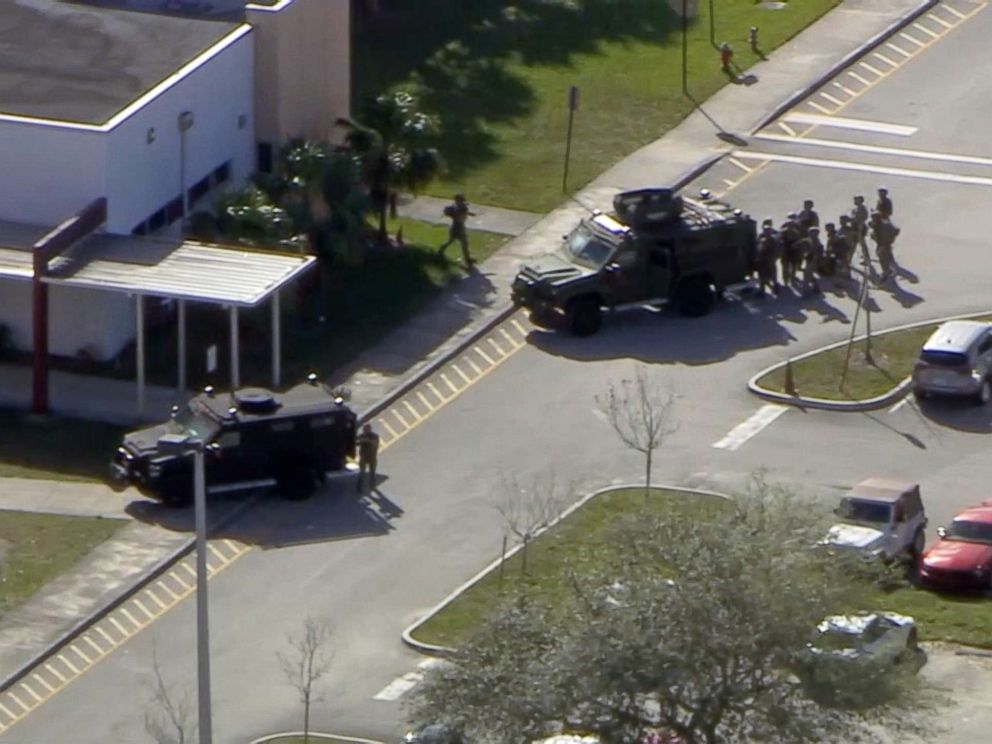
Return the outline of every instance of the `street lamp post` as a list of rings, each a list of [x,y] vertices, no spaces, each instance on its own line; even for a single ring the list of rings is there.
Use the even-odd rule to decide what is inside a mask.
[[[205,451],[214,445],[208,445],[194,436],[177,434],[164,436],[158,441],[163,450],[172,450],[187,455],[192,454],[194,461],[194,503],[197,559],[196,566],[197,665],[198,669],[198,722],[199,744],[212,744],[211,686],[208,599],[207,547],[206,495],[205,472]]]

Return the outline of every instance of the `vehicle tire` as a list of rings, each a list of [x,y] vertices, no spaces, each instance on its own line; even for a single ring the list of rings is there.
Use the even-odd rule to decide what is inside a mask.
[[[974,404],[977,406],[986,406],[992,399],[992,384],[987,377],[982,383],[979,391],[973,400]]]
[[[313,469],[306,464],[300,463],[294,466],[287,467],[277,480],[278,487],[281,495],[288,500],[304,500],[310,497],[315,489],[315,477]]]
[[[680,314],[686,317],[701,317],[712,311],[715,303],[715,296],[711,285],[704,279],[700,277],[685,280],[678,288],[677,301],[677,307]]]
[[[567,307],[566,314],[566,324],[569,332],[573,335],[579,337],[586,337],[595,334],[600,328],[602,324],[602,313],[598,299],[594,297],[580,297],[570,302]]]
[[[190,506],[193,501],[192,488],[191,484],[177,481],[164,481],[158,490],[158,494],[163,504],[168,508],[182,508]]]
[[[913,389],[912,393],[915,399],[919,401],[920,400],[924,400],[929,398],[929,394],[924,391],[920,389]]]
[[[913,543],[910,549],[910,558],[915,562],[923,553],[925,545],[925,534],[923,529],[918,529],[914,536]]]

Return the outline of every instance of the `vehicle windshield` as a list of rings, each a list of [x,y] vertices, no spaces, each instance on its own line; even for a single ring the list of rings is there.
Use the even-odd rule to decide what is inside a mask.
[[[838,513],[842,518],[851,521],[886,524],[890,522],[892,504],[857,500],[846,498],[841,501]]]
[[[615,248],[597,236],[584,224],[580,224],[566,237],[566,249],[571,258],[580,263],[595,268],[600,268],[606,263]]]
[[[992,544],[992,524],[979,522],[967,521],[959,521],[957,520],[952,522],[950,526],[947,530],[946,537],[948,539]]]
[[[180,409],[174,420],[181,430],[205,442],[209,442],[219,430],[219,426],[217,422],[204,412],[195,410],[192,406],[180,407]]]
[[[835,631],[820,634],[816,644],[821,650],[833,652],[859,648],[859,637],[857,634]]]
[[[921,361],[931,365],[947,367],[959,367],[968,364],[968,355],[958,352],[954,352],[931,350],[923,350],[920,355]]]

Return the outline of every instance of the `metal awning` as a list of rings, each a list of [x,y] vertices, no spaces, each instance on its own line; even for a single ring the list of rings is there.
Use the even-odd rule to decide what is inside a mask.
[[[42,279],[45,283],[138,295],[248,307],[256,306],[312,266],[317,259],[309,256],[247,250],[240,247],[225,247],[192,241],[152,239],[147,237],[93,234],[50,262],[48,272]]]

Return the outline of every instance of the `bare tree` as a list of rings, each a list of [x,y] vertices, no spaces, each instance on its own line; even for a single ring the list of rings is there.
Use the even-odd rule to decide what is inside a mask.
[[[605,396],[596,396],[597,404],[623,444],[645,456],[645,496],[650,493],[653,458],[654,453],[662,444],[667,436],[677,431],[679,425],[673,420],[675,397],[670,384],[649,378],[643,366],[636,366],[634,379],[622,379],[619,385],[611,383]]]
[[[152,689],[152,709],[145,713],[145,730],[157,744],[190,744],[194,741],[197,729],[193,696],[188,686],[177,692],[174,688],[165,684],[158,661],[156,648],[153,644],[152,656],[154,677]]]
[[[527,570],[528,546],[536,534],[546,527],[558,517],[567,498],[567,490],[563,493],[559,487],[553,469],[535,476],[528,487],[521,486],[517,479],[500,474],[500,499],[492,505],[502,518],[506,530],[522,543],[522,556],[521,573],[525,574]]]
[[[909,670],[879,668],[875,675],[862,664],[843,664],[827,690],[810,685],[808,641],[824,616],[848,613],[852,607],[869,606],[875,595],[871,583],[851,574],[866,564],[859,556],[836,557],[816,547],[827,526],[816,505],[759,482],[751,495],[737,498],[737,508],[713,508],[712,513],[678,521],[643,506],[618,517],[604,543],[618,546],[625,559],[583,564],[580,575],[571,576],[572,591],[546,599],[534,594],[514,595],[451,657],[451,665],[430,671],[411,702],[413,723],[444,720],[478,744],[536,740],[559,728],[597,733],[605,743],[639,741],[658,728],[681,737],[687,744],[800,744],[878,741],[878,724],[900,733],[926,728],[925,704],[932,701]]]
[[[281,667],[289,682],[297,692],[304,707],[303,736],[305,744],[309,742],[311,704],[321,699],[321,692],[318,686],[320,680],[329,670],[331,656],[326,647],[330,637],[330,630],[326,624],[309,616],[305,621],[302,632],[298,635],[290,634],[287,638],[289,649],[284,653],[277,653]]]

